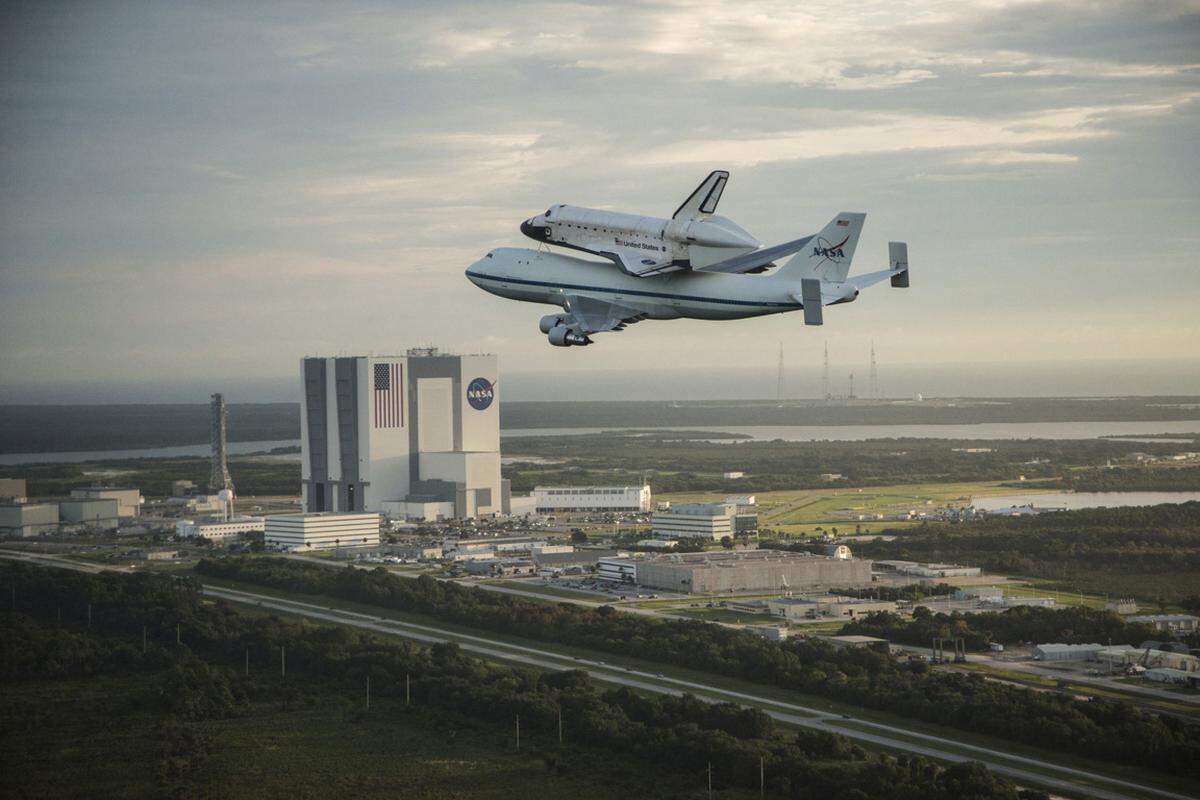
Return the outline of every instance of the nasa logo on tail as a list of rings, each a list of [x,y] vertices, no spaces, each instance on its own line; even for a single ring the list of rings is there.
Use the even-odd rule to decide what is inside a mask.
[[[492,403],[495,395],[494,385],[485,378],[480,377],[472,380],[468,386],[467,391],[467,398],[471,407],[480,411],[486,410]]]

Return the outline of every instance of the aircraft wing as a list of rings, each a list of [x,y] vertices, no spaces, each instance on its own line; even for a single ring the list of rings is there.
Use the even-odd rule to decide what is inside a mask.
[[[571,328],[584,335],[622,329],[627,325],[641,320],[645,316],[644,311],[584,295],[567,295],[565,305],[573,320]]]
[[[664,258],[662,254],[630,249],[617,249],[596,252],[611,260],[625,272],[636,277],[647,277],[683,269],[668,258]]]
[[[805,247],[814,237],[808,236],[802,238],[727,259],[704,267],[693,269],[698,272],[710,272],[740,274],[763,271],[777,259],[797,252]]]

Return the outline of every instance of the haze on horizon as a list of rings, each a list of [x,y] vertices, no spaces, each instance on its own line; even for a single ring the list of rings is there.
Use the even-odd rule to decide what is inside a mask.
[[[400,351],[417,343],[500,354],[505,369],[525,374],[751,370],[771,389],[780,341],[792,367],[818,364],[823,343],[861,365],[873,340],[882,363],[935,372],[983,362],[1015,376],[1010,395],[1055,393],[1021,386],[1019,363],[1067,364],[1089,376],[1076,386],[1104,385],[1111,364],[1150,359],[1164,377],[1151,388],[1132,371],[1108,384],[1161,393],[1195,391],[1200,338],[1200,5],[1194,2],[985,2],[839,4],[660,2],[624,6],[585,3],[349,4],[9,5],[0,32],[0,371],[0,396],[12,402],[15,386],[253,381],[293,375],[301,355]],[[814,231],[841,209],[869,213],[852,273],[881,268],[889,239],[907,239],[914,273],[910,291],[865,293],[846,314],[830,308],[823,330],[805,329],[799,314],[728,323],[646,323],[582,349],[551,349],[536,329],[537,308],[484,295],[462,278],[465,267],[491,246],[527,246],[518,222],[560,201],[666,216],[715,167],[733,171],[720,209],[768,245]]]

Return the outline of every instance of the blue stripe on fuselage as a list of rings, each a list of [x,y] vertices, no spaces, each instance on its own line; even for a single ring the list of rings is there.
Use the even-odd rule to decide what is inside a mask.
[[[468,277],[490,281],[553,288],[600,292],[623,295],[639,296],[666,299],[673,299],[718,304],[759,307],[798,309],[804,307],[799,303],[794,303],[759,301],[751,301],[711,298],[620,288],[614,288],[558,283],[506,277],[497,277],[466,271]]]

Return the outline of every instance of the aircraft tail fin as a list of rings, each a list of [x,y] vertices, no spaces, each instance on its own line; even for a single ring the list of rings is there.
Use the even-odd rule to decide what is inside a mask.
[[[779,274],[791,279],[814,278],[831,282],[840,282],[846,280],[865,219],[865,213],[851,212],[839,212],[819,233],[815,234],[806,246],[781,267]]]
[[[718,170],[710,173],[705,179],[679,208],[674,213],[672,219],[679,221],[688,220],[701,215],[709,215],[715,213],[718,204],[729,177],[729,171]]]

